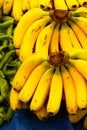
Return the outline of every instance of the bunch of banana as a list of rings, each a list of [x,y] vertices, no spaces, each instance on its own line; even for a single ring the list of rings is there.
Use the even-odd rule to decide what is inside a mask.
[[[18,5],[18,1],[16,0],[0,0],[0,10],[2,7],[3,13],[3,15],[9,15],[13,16],[16,21],[18,22],[23,15],[24,13],[33,8],[42,8],[43,10],[47,10],[47,11],[53,8],[52,5],[52,4],[51,0],[31,0],[33,1],[29,0],[20,0]]]
[[[78,110],[84,109],[87,108],[87,68],[86,70],[87,62],[87,49],[77,49],[73,50],[73,49],[68,52],[65,53],[64,51],[60,52],[59,51],[51,54],[52,55],[48,55],[48,59],[44,58],[43,60],[43,56],[40,56],[40,53],[34,53],[28,56],[27,57],[22,63],[14,77],[12,84],[12,89],[10,95],[10,103],[13,110],[24,108],[26,108],[35,113],[37,117],[41,120],[46,119],[50,116],[54,116],[55,115],[59,112],[63,95],[63,91],[64,93],[64,99],[66,103],[66,108],[69,114],[77,114]]]

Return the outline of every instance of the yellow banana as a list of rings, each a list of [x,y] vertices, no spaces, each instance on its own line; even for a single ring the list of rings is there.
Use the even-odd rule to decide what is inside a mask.
[[[43,60],[46,60],[44,59],[39,55],[36,53],[34,53],[30,55],[23,61],[25,62],[22,62],[21,66],[19,68],[16,73],[12,83],[12,87],[16,90],[18,91],[21,90],[29,75],[34,68],[39,64],[43,62]]]
[[[22,10],[24,11],[28,11],[30,9],[30,5],[29,0],[23,0],[22,3]]]
[[[76,68],[83,76],[87,81],[87,61],[86,60],[78,59],[69,59],[68,62]]]
[[[14,36],[14,40],[13,38],[14,44],[14,45],[16,48],[20,48],[21,43],[25,33],[26,33],[26,31],[31,24],[36,20],[42,17],[42,16],[49,15],[49,12],[45,11],[41,10],[43,9],[37,8],[33,8],[29,10],[22,16],[22,17],[18,23],[15,29]],[[17,3],[18,5],[18,2]]]
[[[73,80],[68,70],[63,66],[61,66],[61,72],[63,81],[64,91],[65,96],[66,108],[69,114],[76,114],[77,112],[77,108],[78,110],[76,95],[77,97],[76,92],[75,85]]]
[[[18,95],[19,93],[12,88],[11,87],[10,96],[10,104],[11,108],[15,111],[16,109],[20,109],[21,108],[21,104],[19,100],[18,99]]]
[[[52,9],[52,4],[51,0],[39,0],[40,7],[44,10],[48,10]]]
[[[60,23],[58,23],[55,27],[53,31],[50,43],[49,48],[49,53],[55,52],[59,52],[59,33]]]
[[[33,95],[38,83],[45,71],[49,68],[50,64],[48,62],[44,62],[40,64],[41,65],[36,66],[35,70],[34,68],[27,80],[23,87],[19,93],[19,100],[25,103],[26,103],[30,100]]]
[[[42,54],[42,56],[47,58],[48,56],[49,51],[49,47],[51,39],[52,34],[55,26],[57,24],[55,22],[51,22],[50,24],[45,27],[44,28],[39,34],[36,42],[35,51],[36,53],[40,53],[41,56]]]
[[[42,108],[42,107],[44,104],[49,93],[51,81],[54,71],[54,67],[53,66],[47,70],[43,75],[40,80],[38,84],[34,94],[30,104],[30,110],[33,111],[37,111]]]
[[[4,7],[3,6],[4,0],[0,0],[0,8]]]
[[[74,59],[80,59],[87,60],[87,49],[86,49],[80,48],[82,49],[75,49],[68,52],[69,56],[69,58]]]
[[[54,7],[55,9],[64,10],[68,10],[67,6],[65,2],[65,0],[54,0]]]
[[[17,22],[18,21],[21,19],[21,18],[23,14],[22,5],[22,0],[19,0],[20,5],[19,3],[18,5],[18,0],[14,0],[13,2],[13,6],[11,14]]]
[[[13,0],[4,0],[3,7],[3,14],[7,14],[6,15],[10,13],[12,8],[13,8]]]
[[[72,1],[68,0],[65,0],[66,3],[69,10],[77,10],[75,9],[79,8],[79,4],[77,0],[70,0]]]
[[[38,119],[44,121],[42,120],[46,120],[48,118],[47,111],[45,106],[44,105],[41,109],[36,112],[35,113]]]
[[[60,34],[60,45],[61,49],[65,51],[69,51],[73,49],[74,47],[72,42],[71,41],[69,34],[69,25],[68,27],[67,23],[65,23],[61,25]]]
[[[61,104],[62,97],[63,91],[63,86],[62,79],[59,67],[56,67],[56,69],[51,82],[49,95],[47,105],[47,112],[49,116],[52,116],[57,114],[60,108]]]
[[[32,25],[30,25],[25,34],[21,44],[19,58],[20,56],[20,60],[23,61],[26,57],[32,53],[33,53],[34,46],[38,36],[41,31],[46,25],[47,23],[51,21],[51,18],[48,16],[44,16],[43,18],[39,19],[32,23]]]
[[[86,81],[79,71],[77,71],[77,69],[69,64],[66,64],[67,67],[70,73],[75,84],[76,92],[77,97],[76,95],[77,103],[77,104],[80,109],[83,109],[87,107],[87,85]]]
[[[86,34],[87,36],[87,18],[83,17],[71,17],[72,20],[83,30]]]
[[[87,7],[87,0],[77,0],[80,6],[84,6]]]
[[[87,37],[83,30],[74,22],[70,20],[68,22],[72,29],[76,35],[77,39],[79,40],[80,44],[82,47],[82,48],[87,49]]]
[[[76,114],[72,115],[74,114],[69,114],[68,117],[70,122],[72,123],[76,123],[80,121],[87,113],[87,109],[79,109]]]
[[[83,17],[87,17],[87,7],[80,6],[82,7],[77,8],[77,10],[73,11],[71,11],[71,16],[75,16],[79,17],[79,16]]]
[[[29,0],[30,8],[30,9],[35,8],[39,8],[40,7],[39,0]]]

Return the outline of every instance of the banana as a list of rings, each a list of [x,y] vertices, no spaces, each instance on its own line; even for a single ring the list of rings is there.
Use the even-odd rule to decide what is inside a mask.
[[[79,8],[79,4],[77,0],[70,0],[72,1],[68,0],[65,0],[66,3],[69,10],[77,10],[75,9]]]
[[[30,55],[23,61],[25,62],[22,62],[21,66],[20,66],[15,75],[12,83],[12,87],[16,90],[18,91],[22,89],[23,86],[31,72],[38,64],[42,63],[45,59],[42,58],[39,54],[35,53],[34,53]]]
[[[64,91],[65,96],[66,108],[69,114],[76,114],[78,109],[76,95],[77,97],[76,92],[75,85],[73,80],[68,70],[63,66],[61,66],[61,72],[63,81]]]
[[[51,22],[48,26],[44,27],[44,28],[39,34],[36,42],[35,51],[36,53],[40,53],[40,55],[43,55],[41,56],[47,58],[48,56],[49,51],[49,47],[51,39],[52,34],[55,26],[57,24],[55,22]]]
[[[39,8],[40,7],[39,0],[29,0],[30,8],[30,9],[35,8]]]
[[[87,49],[86,49],[80,48],[82,49],[75,49],[68,52],[69,56],[69,58],[74,59],[80,59],[87,60]]]
[[[47,119],[48,118],[47,111],[45,106],[43,106],[39,111],[35,112],[36,115],[38,119],[42,121]]]
[[[68,115],[69,121],[74,124],[75,123],[79,122],[87,113],[87,109],[79,109],[76,114],[73,115],[71,114]]]
[[[54,0],[54,7],[57,11],[57,9],[60,10],[68,10],[68,8],[65,2],[65,0]]]
[[[0,0],[0,8],[4,8],[3,7],[4,0]]]
[[[76,68],[83,76],[87,81],[87,61],[86,60],[78,59],[69,59],[68,62]]]
[[[69,24],[65,23],[61,25],[60,34],[60,45],[61,49],[65,51],[69,51],[76,48],[81,48],[80,44],[76,36],[73,31],[68,25]]]
[[[47,105],[47,112],[49,116],[52,116],[57,114],[60,109],[62,97],[63,90],[63,86],[62,79],[59,67],[56,67],[55,72],[54,74],[51,82],[49,95]]]
[[[83,126],[85,130],[87,129],[87,114],[84,120],[83,125]]]
[[[24,61],[25,58],[32,53],[33,53],[34,46],[38,36],[41,31],[46,25],[48,23],[52,20],[51,19],[49,16],[45,16],[42,18],[37,20],[30,25],[26,32],[22,41],[20,49],[20,53],[19,56],[21,61]]]
[[[87,0],[77,0],[80,6],[84,6],[87,7]]]
[[[31,73],[23,87],[19,93],[19,97],[18,95],[19,100],[25,103],[26,103],[30,100],[33,95],[38,83],[40,80],[42,76],[45,72],[50,66],[50,65],[47,61],[45,62],[44,62],[37,66],[36,67]]]
[[[21,104],[19,100],[18,101],[18,97],[19,93],[12,88],[11,87],[10,96],[10,104],[11,108],[15,111],[16,109],[20,109],[21,108]]]
[[[49,93],[51,81],[52,78],[54,73],[54,68],[52,65],[51,68],[50,68],[44,73],[39,82],[36,89],[31,101],[30,106],[30,110],[33,111],[37,111],[42,108],[42,107],[44,104]]]
[[[87,18],[83,17],[71,17],[72,20],[83,30],[86,34],[87,36]]]
[[[76,36],[79,41],[82,48],[87,49],[87,37],[83,30],[74,22],[70,20],[68,22],[74,32]]]
[[[86,81],[79,71],[77,71],[77,69],[69,64],[66,64],[66,66],[70,73],[75,84],[76,92],[77,97],[76,95],[77,103],[77,104],[80,109],[83,109],[87,107],[87,85]]]
[[[71,12],[71,16],[75,16],[79,17],[79,16],[83,17],[87,17],[87,7],[86,7],[80,6],[82,7],[77,8],[77,10],[73,11],[69,11]]]
[[[24,11],[28,11],[30,9],[30,5],[29,0],[23,0],[22,3],[22,10]]]
[[[6,15],[10,13],[13,6],[13,0],[4,0],[3,7],[3,14],[7,14]]]
[[[73,47],[73,46],[69,38],[68,31],[68,27],[67,23],[63,23],[65,24],[61,24],[60,33],[60,40],[59,38],[60,43],[60,47],[62,50],[69,51],[74,48]],[[66,43],[67,43],[67,44],[66,45]]]
[[[25,33],[26,33],[26,31],[31,24],[36,20],[42,17],[42,16],[49,15],[49,12],[45,11],[41,10],[43,9],[37,8],[33,8],[29,10],[22,16],[15,29],[14,36],[14,40],[13,38],[15,48],[20,48],[21,43]]]
[[[49,48],[49,53],[55,52],[59,52],[59,33],[60,23],[58,23],[55,27],[53,31],[50,43]]]
[[[52,5],[52,4],[51,0],[39,0],[40,7],[44,10],[49,10],[53,8]]]
[[[23,14],[22,5],[22,0],[19,0],[20,5],[19,3],[18,5],[18,0],[14,0],[13,2],[13,6],[11,14],[11,16],[13,16],[16,21],[19,21],[21,18]]]

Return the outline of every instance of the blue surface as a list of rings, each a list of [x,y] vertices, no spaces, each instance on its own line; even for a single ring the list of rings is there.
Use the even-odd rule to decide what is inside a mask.
[[[84,130],[82,124],[83,122],[81,121],[73,125],[69,122],[68,117],[68,115],[66,109],[63,107],[62,106],[59,112],[56,116],[52,117],[45,121],[42,121],[38,120],[36,116],[28,112],[30,111],[26,110],[19,110],[15,111],[12,119],[9,123],[4,123],[0,129],[1,130]]]

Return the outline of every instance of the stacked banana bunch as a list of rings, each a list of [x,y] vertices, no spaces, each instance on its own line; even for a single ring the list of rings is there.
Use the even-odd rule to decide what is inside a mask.
[[[19,3],[21,4],[18,4],[18,0],[0,0],[0,8],[2,8],[4,16],[5,15],[9,15],[9,14],[14,17],[15,20],[18,21],[19,21],[21,17],[22,17],[25,12],[33,8],[42,8],[43,10],[47,10],[47,11],[54,8],[54,6],[58,8],[56,9],[71,10],[75,10],[81,6],[87,7],[87,0],[71,0],[73,1],[65,0],[57,0],[59,1],[51,0],[31,0],[33,1],[29,0],[20,0]]]
[[[69,114],[77,114],[79,110],[83,109],[87,109],[87,30],[87,6],[86,8],[87,1],[81,0],[67,1],[69,0],[53,0],[55,1],[50,3],[52,3],[52,8],[47,10],[43,8],[46,6],[41,6],[41,8],[32,8],[25,12],[19,21],[15,29],[14,34],[14,45],[21,62],[21,65],[16,73],[12,83],[12,86],[10,94],[10,103],[11,107],[14,111],[21,108],[28,109],[37,115],[40,120],[42,120],[50,116],[54,116],[59,112],[63,96],[66,103],[66,109]]]

